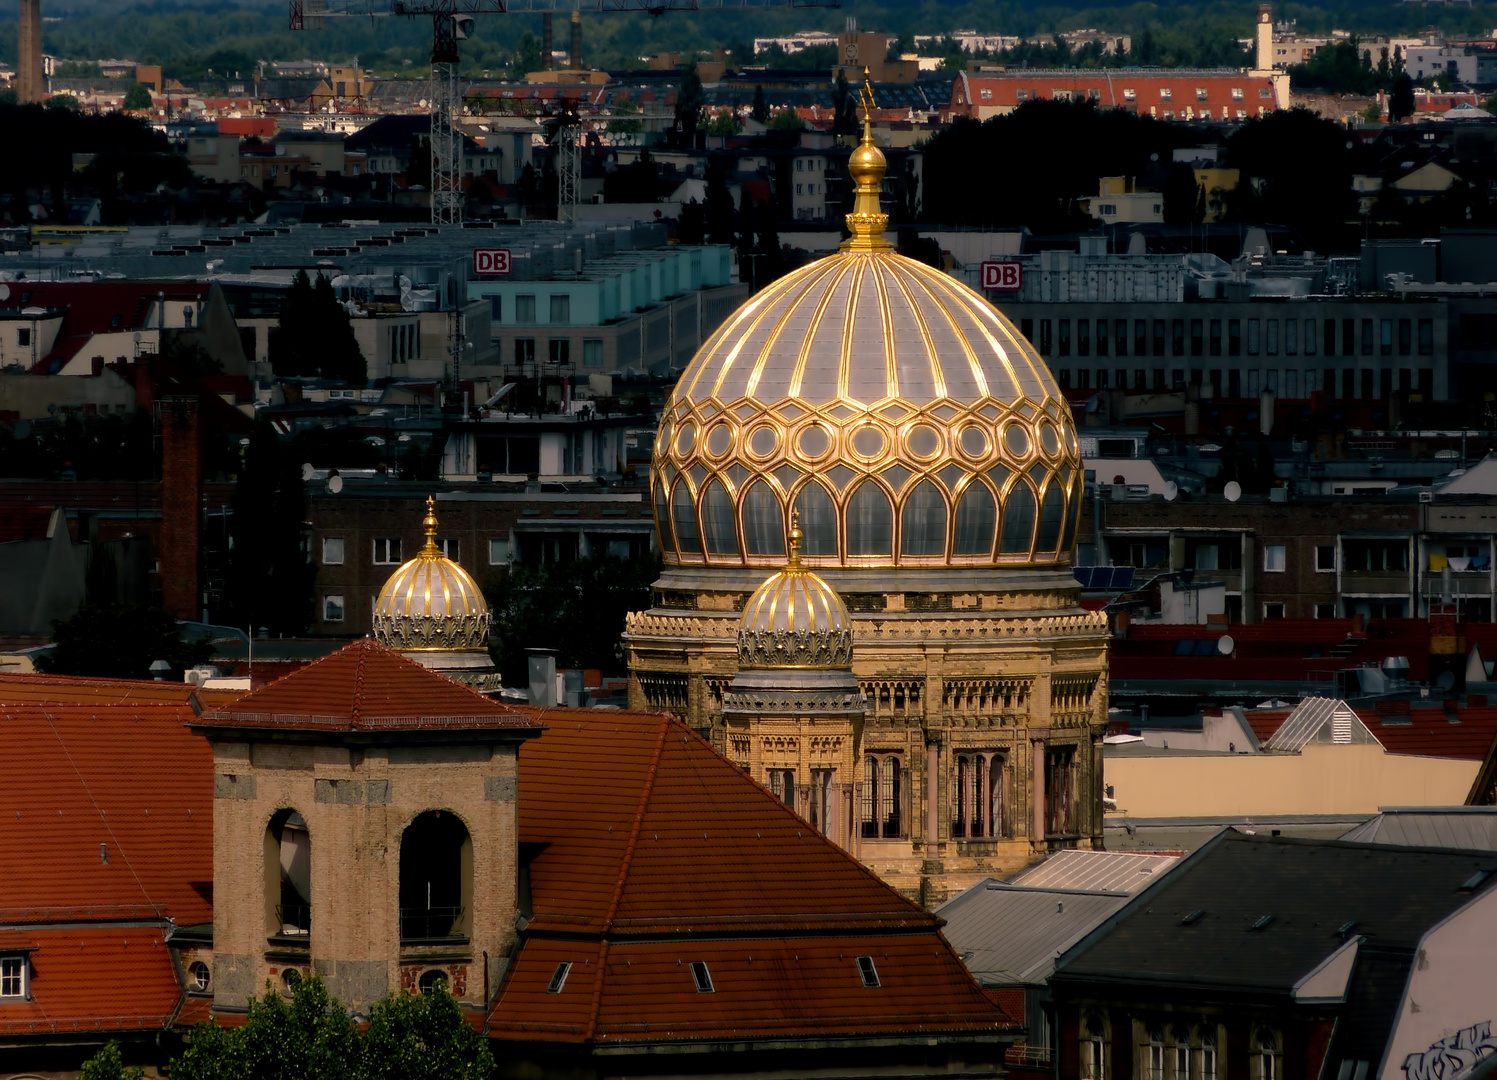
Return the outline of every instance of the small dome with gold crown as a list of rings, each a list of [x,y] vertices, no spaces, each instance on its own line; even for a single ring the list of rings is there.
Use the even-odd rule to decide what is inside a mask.
[[[849,614],[839,595],[825,580],[801,563],[800,556],[801,532],[793,514],[787,567],[767,579],[751,596],[743,609],[738,636],[739,665],[744,668],[847,668],[851,662],[853,634]]]
[[[456,562],[446,557],[436,543],[437,523],[434,498],[428,498],[424,525],[427,542],[415,557],[401,565],[385,583],[374,606],[373,637],[382,644],[399,651],[474,651],[487,649],[491,616],[485,598],[473,577]]]

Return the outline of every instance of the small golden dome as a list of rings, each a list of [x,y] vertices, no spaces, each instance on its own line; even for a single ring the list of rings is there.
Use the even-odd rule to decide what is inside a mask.
[[[787,566],[760,585],[747,601],[740,622],[738,649],[740,666],[752,668],[783,667],[844,668],[850,666],[852,645],[851,617],[837,592],[822,578],[803,565],[800,559],[801,531],[793,514]]]
[[[373,619],[374,636],[380,643],[397,650],[473,650],[486,649],[491,615],[482,593],[472,576],[454,561],[445,557],[436,543],[437,524],[433,498],[428,498],[424,524],[427,542],[417,556],[401,565],[385,583],[376,601]]]

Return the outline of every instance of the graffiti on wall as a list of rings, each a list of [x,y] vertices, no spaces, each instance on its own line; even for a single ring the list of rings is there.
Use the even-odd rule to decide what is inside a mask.
[[[1491,1034],[1491,1020],[1475,1024],[1432,1044],[1426,1051],[1409,1054],[1403,1064],[1406,1080],[1458,1080],[1486,1057],[1497,1052],[1497,1038]]]

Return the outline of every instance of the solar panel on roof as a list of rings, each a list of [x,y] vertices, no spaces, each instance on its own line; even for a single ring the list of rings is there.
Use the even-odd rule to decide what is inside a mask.
[[[1132,589],[1135,573],[1135,568],[1128,566],[1114,568],[1112,588],[1122,590]]]
[[[1073,567],[1073,575],[1083,589],[1091,588],[1093,572],[1095,568],[1091,567]]]

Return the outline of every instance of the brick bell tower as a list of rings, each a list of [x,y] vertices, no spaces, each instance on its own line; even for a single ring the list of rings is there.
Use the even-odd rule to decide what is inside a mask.
[[[542,734],[532,720],[365,639],[200,719],[193,726],[212,742],[214,757],[214,1012],[237,1012],[269,984],[284,990],[300,975],[317,973],[350,1011],[366,1016],[373,1003],[395,990],[417,990],[441,979],[462,1003],[477,1010],[490,1006],[515,939],[518,863],[518,751],[522,741]]]

